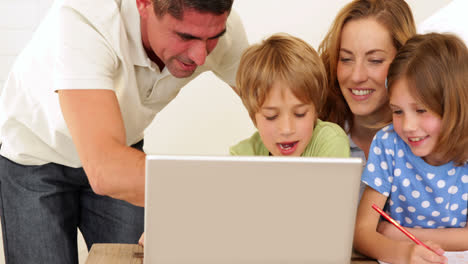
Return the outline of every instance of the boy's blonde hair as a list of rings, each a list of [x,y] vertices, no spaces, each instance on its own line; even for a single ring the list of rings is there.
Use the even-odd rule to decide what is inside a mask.
[[[405,78],[409,86],[410,92],[418,101],[430,110],[440,116],[442,120],[440,137],[434,151],[441,154],[444,162],[454,161],[455,165],[463,165],[468,159],[468,49],[462,40],[454,35],[433,33],[424,35],[417,35],[410,39],[397,54],[389,69],[388,76],[389,96],[393,91],[392,87],[396,80]]]
[[[326,97],[326,89],[327,79],[325,70],[323,64],[316,51],[306,42],[298,38],[283,33],[273,35],[260,43],[251,46],[245,50],[241,58],[236,78],[236,84],[240,97],[255,125],[255,114],[259,111],[275,82],[283,82],[288,85],[294,95],[302,102],[307,104],[312,103],[317,113],[320,112],[324,101]]]

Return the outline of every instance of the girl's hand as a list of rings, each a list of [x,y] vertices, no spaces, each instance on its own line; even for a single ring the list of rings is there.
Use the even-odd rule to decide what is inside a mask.
[[[448,263],[448,259],[444,256],[444,250],[438,245],[430,241],[426,241],[428,242],[424,242],[427,246],[434,251],[432,251],[422,246],[412,243],[409,248],[408,253],[406,257],[406,263],[413,264],[426,264],[431,263],[444,264]]]
[[[143,248],[144,246],[144,231],[140,238],[138,244],[142,246]]]

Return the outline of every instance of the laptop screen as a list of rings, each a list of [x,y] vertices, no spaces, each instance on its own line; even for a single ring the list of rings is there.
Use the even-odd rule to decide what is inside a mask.
[[[350,260],[362,164],[361,159],[349,158],[304,158],[264,157],[148,156],[146,162],[145,250],[145,263],[307,263],[345,263]]]

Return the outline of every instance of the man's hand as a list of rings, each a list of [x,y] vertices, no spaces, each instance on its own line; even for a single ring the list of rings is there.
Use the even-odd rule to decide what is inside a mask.
[[[144,233],[143,233],[140,238],[138,244],[144,247]]]

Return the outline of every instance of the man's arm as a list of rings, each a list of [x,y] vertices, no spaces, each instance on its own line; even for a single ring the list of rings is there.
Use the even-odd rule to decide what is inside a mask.
[[[145,165],[145,154],[140,151],[126,145],[126,138],[125,129],[118,102],[114,91],[108,90],[59,90],[58,94],[63,115],[76,147],[81,161],[92,188],[95,193],[108,196],[126,201],[138,206],[144,206],[145,181],[144,177]]]

